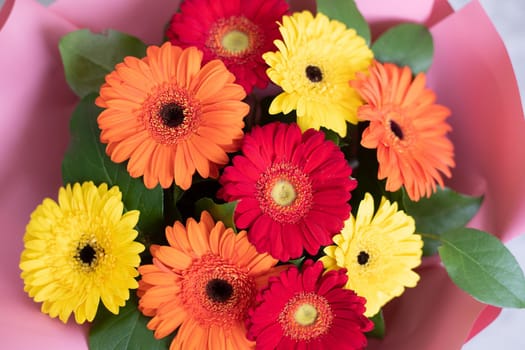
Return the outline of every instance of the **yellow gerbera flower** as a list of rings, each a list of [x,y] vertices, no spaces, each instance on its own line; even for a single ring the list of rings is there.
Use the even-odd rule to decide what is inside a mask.
[[[279,51],[264,53],[263,58],[270,67],[267,71],[268,77],[284,91],[274,99],[269,109],[269,114],[286,113],[296,110],[298,124],[303,131],[310,128],[318,130],[321,126],[333,130],[343,137],[346,135],[346,121],[357,124],[357,109],[364,102],[348,82],[356,77],[356,72],[366,72],[373,59],[373,53],[368,47],[364,38],[358,36],[355,30],[346,28],[344,24],[319,13],[314,18],[311,12],[305,11],[284,17],[280,29],[283,40],[274,41]]]
[[[108,190],[107,183],[97,187],[91,182],[86,182],[81,185],[77,183],[59,190],[58,203],[47,197],[33,212],[24,237],[25,248],[21,255],[20,267],[22,271],[21,275],[25,285],[24,290],[37,302],[43,302],[41,310],[52,317],[58,317],[65,323],[73,312],[77,323],[94,320],[100,299],[108,310],[115,314],[129,297],[129,289],[137,288],[138,284],[134,277],[138,275],[137,268],[140,263],[139,253],[144,250],[144,245],[134,241],[138,233],[134,228],[138,222],[139,212],[135,210],[123,214],[122,194],[116,186]]]
[[[378,313],[387,302],[403,293],[405,287],[415,287],[419,279],[419,275],[411,270],[420,265],[422,252],[423,242],[420,235],[414,234],[416,222],[402,211],[398,211],[397,203],[391,203],[383,197],[377,212],[374,216],[374,201],[372,196],[367,193],[361,202],[356,216],[347,220],[342,232],[332,238],[336,245],[329,246],[324,249],[326,255],[320,259],[328,270],[346,268],[348,277],[346,288],[353,290],[359,295],[367,299],[365,316],[370,317]]]

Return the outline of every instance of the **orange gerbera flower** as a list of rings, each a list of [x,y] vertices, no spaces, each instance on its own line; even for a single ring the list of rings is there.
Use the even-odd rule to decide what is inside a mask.
[[[240,101],[246,96],[243,87],[233,83],[235,79],[220,60],[212,60],[201,68],[202,52],[193,47],[183,49],[166,43],[160,47],[148,46],[146,58],[127,57],[106,78],[106,82],[101,88],[96,104],[106,109],[98,116],[98,123],[101,130],[101,141],[108,144],[106,151],[113,161],[118,163],[128,160],[127,169],[132,177],[143,176],[146,187],[153,189],[159,182],[163,188],[170,187],[173,181],[183,189],[190,188],[195,170],[204,178],[218,178],[218,168],[228,162],[227,152],[234,152],[239,148],[243,133],[243,119],[249,110],[248,105]]]
[[[419,73],[413,81],[410,68],[406,67],[402,68],[390,63],[383,64],[375,62],[368,75],[360,74],[351,84],[360,94],[367,104],[359,108],[358,117],[360,121],[371,121],[362,134],[361,146],[368,148],[377,148],[377,157],[379,164],[378,179],[386,179],[386,190],[395,191],[404,186],[410,198],[415,201],[424,196],[429,197],[436,189],[436,183],[443,187],[442,174],[451,177],[450,168],[455,166],[453,158],[453,145],[446,135],[452,128],[445,120],[450,114],[450,109],[435,103],[436,95],[430,90],[425,88],[426,78],[424,73]]]
[[[152,245],[153,265],[145,265],[138,268],[142,278],[139,282],[139,308],[146,316],[153,316],[146,327],[155,331],[154,335],[157,339],[167,336],[178,328],[177,334],[171,343],[170,350],[179,349],[213,349],[217,350],[240,349],[253,349],[256,343],[247,340],[245,322],[249,309],[255,305],[257,292],[266,285],[269,277],[280,273],[286,266],[273,267],[278,262],[267,253],[259,254],[247,238],[246,231],[235,234],[231,228],[226,228],[222,222],[215,223],[208,212],[202,212],[200,223],[190,218],[184,227],[182,223],[176,222],[173,227],[166,227],[166,236],[170,246]]]

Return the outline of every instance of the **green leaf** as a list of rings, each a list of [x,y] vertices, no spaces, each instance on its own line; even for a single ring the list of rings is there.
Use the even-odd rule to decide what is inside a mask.
[[[478,211],[481,205],[482,197],[473,197],[460,194],[450,189],[438,187],[438,191],[429,198],[421,198],[418,202],[411,201],[405,191],[403,191],[403,206],[407,214],[413,217],[416,223],[416,231],[422,233],[441,234],[441,233],[465,226],[474,216]],[[436,253],[439,243],[433,242],[424,237],[425,244],[424,249],[424,255],[432,255]]]
[[[365,39],[367,45],[370,43],[371,37],[370,29],[368,23],[364,18],[353,0],[317,0],[317,11],[324,14],[333,20],[337,20],[345,24],[349,28],[355,29],[358,34]]]
[[[385,334],[385,323],[382,310],[372,317],[370,319],[374,324],[374,329],[366,334],[369,337],[381,339],[383,339]]]
[[[469,228],[460,228],[441,234],[442,245],[439,249],[440,256],[449,275],[456,285],[481,302],[501,307],[525,308],[525,278],[523,272],[515,258],[499,239],[485,232]]]
[[[66,79],[71,88],[79,97],[83,97],[90,93],[98,91],[107,74],[114,70],[115,65],[120,62],[127,56],[144,57],[146,50],[146,45],[138,39],[132,36],[112,30],[104,34],[95,34],[86,29],[71,32],[64,36],[59,43],[59,49],[64,67]]]
[[[233,218],[234,213],[237,202],[231,202],[220,204],[215,203],[212,199],[208,198],[203,198],[197,201],[196,206],[197,213],[199,216],[201,212],[205,210],[211,214],[215,221],[222,221],[226,227],[232,228],[235,232],[236,229]]]
[[[301,268],[303,263],[306,258],[304,257],[299,257],[301,258],[293,259],[288,261],[287,264],[292,264],[299,268]]]
[[[372,48],[376,59],[381,62],[389,62],[397,64],[399,66],[409,66],[414,74],[428,70],[432,62],[434,48],[433,47],[433,39],[431,33],[424,25],[407,23],[398,25],[385,32],[373,43]]]
[[[120,308],[118,316],[113,314],[101,307],[90,329],[89,336],[89,346],[90,350],[141,350],[145,349],[152,350],[167,350],[171,341],[171,337],[167,337],[158,340],[153,337],[153,332],[145,327],[149,319],[141,314],[137,306],[137,302],[136,298],[131,298],[121,310]]]
[[[322,127],[321,130],[325,135],[325,139],[331,141],[337,146],[341,146],[342,144],[342,140],[338,134],[335,131]]]
[[[118,185],[123,197],[123,202],[126,210],[135,209],[141,211],[138,226],[142,234],[147,234],[163,232],[164,227],[163,208],[163,192],[159,185],[150,191],[144,186],[142,178],[132,178],[127,171],[125,163],[116,164],[105,154],[105,146],[99,140],[100,132],[96,119],[102,110],[94,104],[95,94],[91,94],[81,100],[73,114],[70,125],[71,140],[62,163],[62,176],[65,184],[79,182],[92,181],[97,185],[107,183],[109,187]]]

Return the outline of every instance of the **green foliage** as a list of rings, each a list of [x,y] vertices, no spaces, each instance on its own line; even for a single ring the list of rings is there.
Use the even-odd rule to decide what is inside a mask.
[[[481,302],[501,307],[525,308],[525,277],[517,261],[499,239],[485,232],[468,228],[460,228],[441,234],[442,245],[439,249],[439,253],[449,275],[456,285]]]
[[[372,48],[376,59],[381,62],[389,62],[397,64],[399,66],[409,66],[414,74],[428,70],[432,62],[434,48],[433,47],[433,39],[431,33],[424,25],[407,23],[398,25],[385,32],[373,43]]]
[[[323,127],[319,130],[322,131],[325,135],[325,139],[333,142],[336,146],[340,147],[342,144],[342,140],[338,134],[334,131]]]
[[[385,322],[382,311],[381,311],[369,319],[374,323],[374,329],[366,334],[369,337],[374,338],[383,339],[385,334]]]
[[[222,204],[218,204],[214,202],[211,198],[203,198],[198,200],[196,204],[197,214],[198,215],[205,210],[211,214],[215,221],[222,221],[226,227],[232,228],[235,232],[236,229],[233,218],[234,213],[237,202],[231,202]]]
[[[62,174],[64,183],[70,183],[92,181],[97,185],[107,183],[109,187],[117,185],[122,193],[124,203],[126,210],[136,209],[140,211],[140,217],[138,227],[143,234],[163,232],[164,221],[163,214],[163,190],[158,186],[152,190],[146,189],[141,178],[132,178],[129,174],[124,163],[116,164],[105,154],[105,146],[99,141],[100,133],[96,119],[101,111],[94,103],[95,95],[91,94],[82,99],[73,114],[70,125],[71,140],[62,163]]]
[[[416,222],[416,231],[421,233],[440,234],[455,229],[463,227],[469,222],[478,211],[481,205],[482,197],[473,197],[460,194],[448,188],[438,188],[437,192],[433,194],[430,198],[422,198],[417,202],[411,201],[404,190],[402,204],[407,214],[413,217]],[[424,251],[424,255],[432,255],[436,253],[440,242],[423,237],[425,242]]]
[[[171,341],[171,337],[166,337],[162,339],[158,340],[153,337],[153,332],[145,327],[149,319],[141,314],[137,306],[137,302],[136,298],[131,298],[124,307],[120,309],[118,315],[114,315],[101,306],[99,311],[90,329],[89,336],[89,348],[92,350],[141,350],[145,349],[152,350],[167,350]]]
[[[369,26],[367,22],[364,18],[353,0],[317,0],[317,11],[324,14],[333,20],[337,20],[345,24],[349,28],[355,29],[358,34],[365,39],[367,45],[370,44],[371,34]]]
[[[301,269],[304,262],[306,258],[304,256],[296,259],[293,259],[288,261],[287,264],[292,264],[296,266],[297,268]]]
[[[115,65],[120,62],[127,56],[144,57],[146,50],[146,45],[136,38],[126,34],[111,30],[104,34],[95,34],[86,29],[82,29],[67,34],[60,40],[59,49],[64,67],[66,79],[71,88],[79,97],[83,97],[90,93],[98,91],[107,74],[114,70]]]

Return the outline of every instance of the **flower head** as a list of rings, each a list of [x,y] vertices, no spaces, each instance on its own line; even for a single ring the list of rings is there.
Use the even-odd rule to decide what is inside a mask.
[[[274,99],[269,110],[270,114],[287,113],[296,110],[297,122],[303,131],[310,128],[318,129],[322,126],[335,131],[342,136],[346,136],[346,122],[357,123],[356,109],[362,104],[362,100],[348,82],[355,78],[356,72],[365,72],[371,63],[373,56],[364,39],[356,34],[355,29],[347,29],[343,23],[333,20],[320,13],[314,17],[310,12],[305,11],[284,17],[280,29],[283,40],[274,42],[280,51],[264,53],[263,58],[270,67],[266,72],[271,80],[282,88],[283,92]]]
[[[272,277],[267,288],[260,292],[257,299],[257,304],[250,312],[250,316],[247,323],[249,338],[257,342],[257,349],[266,350],[323,349],[352,349],[359,350],[365,348],[368,341],[363,333],[369,331],[373,328],[373,323],[363,315],[365,299],[344,288],[347,278],[344,270],[332,271],[323,274],[323,266],[321,262],[314,263],[308,259],[303,265],[301,274],[295,266],[283,272],[277,277]]]
[[[138,221],[139,212],[134,210],[123,213],[122,194],[116,186],[109,189],[105,183],[97,187],[91,182],[86,182],[81,185],[77,183],[59,189],[58,203],[51,199],[46,199],[35,209],[27,226],[24,241],[25,248],[21,255],[20,266],[25,291],[37,302],[43,302],[41,311],[66,322],[73,312],[77,323],[94,320],[100,299],[107,309],[116,315],[129,297],[129,289],[137,288],[138,284],[135,278],[138,274],[136,268],[140,262],[139,253],[144,250],[144,245],[134,241],[138,233],[134,228]]]
[[[449,108],[434,103],[436,99],[434,92],[425,88],[425,73],[419,73],[412,82],[412,71],[407,67],[401,68],[393,64],[381,64],[376,61],[368,76],[362,74],[351,84],[361,95],[367,103],[358,110],[358,119],[371,122],[363,133],[361,143],[366,148],[377,148],[377,157],[379,164],[378,179],[387,179],[386,186],[387,191],[396,191],[403,185],[410,198],[416,201],[423,196],[429,197],[436,189],[436,183],[443,187],[442,174],[451,177],[450,167],[454,167],[453,152],[453,143],[445,136],[452,128],[444,121],[450,114]]]
[[[139,308],[146,316],[153,316],[147,327],[155,331],[155,338],[162,338],[179,329],[169,349],[215,349],[220,350],[253,348],[254,344],[245,337],[245,319],[249,308],[254,304],[257,291],[266,284],[269,277],[279,273],[285,267],[275,268],[277,261],[267,254],[259,254],[247,239],[245,230],[237,234],[230,228],[225,228],[222,222],[214,223],[208,212],[202,212],[200,223],[190,218],[184,227],[180,222],[176,222],[173,227],[166,227],[166,236],[170,246],[151,245],[153,264],[141,266],[139,270],[142,277],[139,288]]]
[[[243,86],[247,93],[251,92],[254,86],[264,88],[268,83],[268,78],[265,72],[267,67],[261,56],[263,53],[274,49],[273,41],[279,37],[278,27],[277,23],[288,10],[288,6],[285,0],[218,1],[212,0],[185,0],[180,7],[180,11],[173,16],[166,33],[171,42],[182,47],[195,46],[202,50],[204,54],[204,63],[214,59],[220,59],[235,76],[237,83]]]
[[[101,130],[101,141],[108,144],[106,151],[113,161],[118,163],[128,160],[127,169],[132,177],[144,176],[145,187],[154,188],[159,182],[164,189],[174,182],[183,189],[188,189],[192,182],[192,176],[196,171],[204,178],[218,178],[218,168],[229,162],[226,152],[236,151],[243,136],[244,117],[248,112],[248,105],[240,101],[246,96],[241,86],[233,83],[234,77],[219,60],[214,60],[201,67],[202,53],[194,47],[183,49],[166,43],[160,47],[150,46],[147,50],[147,58],[126,57],[123,63],[118,64],[113,72],[106,76],[106,82],[101,88],[99,97],[96,101],[97,105],[106,109],[98,116],[98,123]]]
[[[344,221],[349,215],[350,206],[347,202],[351,197],[350,193],[356,186],[356,181],[350,178],[352,170],[344,158],[343,154],[335,144],[326,140],[322,132],[311,129],[302,134],[297,124],[270,123],[262,127],[256,127],[243,139],[242,154],[234,157],[232,166],[226,167],[219,181],[223,186],[217,195],[228,201],[239,201],[235,210],[235,224],[241,228],[249,228],[248,237],[260,252],[266,251],[282,261],[300,257],[305,249],[311,254],[316,254],[321,246],[330,244],[332,235],[342,230]]]
[[[378,313],[381,307],[393,298],[402,294],[405,287],[414,287],[419,279],[419,275],[411,270],[420,265],[423,245],[421,236],[414,234],[415,228],[414,220],[402,211],[398,211],[397,202],[392,204],[383,197],[378,210],[374,216],[374,201],[372,196],[367,193],[361,202],[356,216],[348,219],[342,232],[333,238],[335,244],[324,249],[326,255],[320,259],[328,270],[346,268],[348,277],[346,288],[353,290],[359,295],[367,299],[365,316],[370,317]]]

